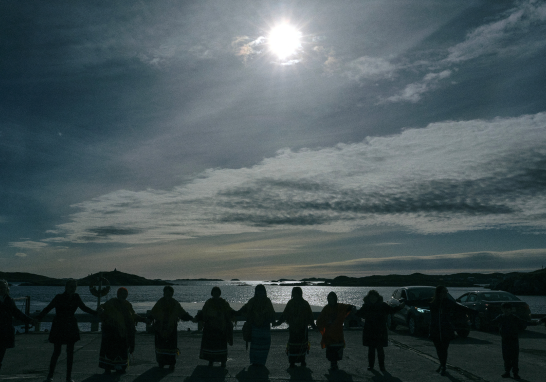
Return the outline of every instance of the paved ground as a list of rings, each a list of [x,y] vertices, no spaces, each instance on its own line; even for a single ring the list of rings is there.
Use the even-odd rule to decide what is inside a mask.
[[[288,333],[284,331],[273,331],[272,344],[266,368],[249,367],[247,352],[240,332],[235,332],[235,345],[229,348],[229,357],[226,370],[219,367],[209,368],[205,362],[198,359],[201,334],[197,332],[179,334],[179,346],[181,351],[176,370],[172,373],[156,368],[152,335],[141,333],[137,334],[137,348],[127,374],[120,376],[104,376],[98,366],[98,354],[100,343],[100,334],[83,332],[81,341],[76,344],[76,349],[73,378],[78,382],[140,382],[153,381],[172,382],[176,381],[195,382],[308,381],[369,381],[376,382],[383,381],[396,382],[407,381],[424,382],[435,381],[456,382],[475,381],[479,382],[504,380],[500,376],[503,370],[499,334],[493,333],[471,332],[469,339],[455,339],[450,347],[448,373],[444,378],[436,373],[437,364],[434,347],[427,338],[410,336],[407,330],[401,329],[390,333],[391,344],[386,350],[386,373],[367,371],[367,349],[361,345],[361,332],[357,330],[346,331],[346,343],[345,356],[338,371],[330,371],[324,352],[319,345],[320,335],[314,332],[310,334],[312,346],[306,368],[298,367],[290,370],[284,352]],[[53,346],[47,342],[47,333],[17,335],[15,349],[8,349],[0,375],[0,381],[21,382],[44,381]],[[546,331],[544,326],[530,328],[520,338],[520,373],[524,381],[546,382]],[[59,360],[55,381],[65,381],[66,362],[64,353]]]

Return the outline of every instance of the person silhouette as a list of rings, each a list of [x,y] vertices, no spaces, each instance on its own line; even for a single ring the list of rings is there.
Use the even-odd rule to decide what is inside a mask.
[[[40,321],[50,311],[55,308],[56,313],[52,323],[51,330],[49,336],[49,342],[54,344],[54,350],[50,361],[49,370],[46,381],[53,381],[55,368],[62,349],[62,345],[66,345],[67,359],[67,366],[66,381],[72,381],[71,377],[73,362],[73,356],[75,343],[80,340],[80,334],[77,321],[74,314],[78,308],[85,312],[96,316],[98,312],[86,306],[76,292],[77,286],[77,281],[73,279],[69,279],[65,285],[65,292],[61,294],[57,294],[51,302],[40,312],[36,318]]]

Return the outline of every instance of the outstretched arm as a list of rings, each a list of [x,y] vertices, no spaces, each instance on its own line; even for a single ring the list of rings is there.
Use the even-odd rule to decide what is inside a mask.
[[[36,320],[28,316],[22,312],[20,310],[15,304],[14,300],[10,300],[9,309],[12,316],[19,320],[24,322],[28,324],[35,323],[36,323]]]
[[[81,298],[78,294],[78,307],[83,311],[89,314],[96,315],[98,315],[98,312],[86,306],[81,299]]]
[[[41,320],[48,313],[54,308],[56,307],[57,303],[57,296],[48,304],[36,317],[37,320]]]

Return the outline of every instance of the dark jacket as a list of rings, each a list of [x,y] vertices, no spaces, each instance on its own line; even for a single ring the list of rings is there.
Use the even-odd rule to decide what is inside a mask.
[[[383,302],[383,298],[380,296],[378,300],[373,304],[369,302],[367,298],[364,299],[364,303],[360,309],[356,313],[357,316],[362,318],[365,320],[362,340],[364,346],[383,347],[388,346],[387,316],[401,309],[401,307],[391,307],[385,302]]]
[[[13,348],[15,345],[15,329],[13,325],[13,318],[15,318],[26,323],[31,323],[32,319],[24,314],[17,308],[13,299],[7,294],[3,302],[0,301],[0,347],[7,348]]]
[[[79,294],[75,293],[71,296],[67,292],[56,295],[49,305],[40,312],[36,319],[41,320],[48,312],[55,308],[56,314],[53,320],[49,340],[50,343],[57,343],[66,344],[75,342],[80,340],[80,336],[77,321],[74,315],[75,311],[79,308],[85,312],[94,315],[98,314],[96,311],[87,307],[80,298]]]
[[[519,330],[526,325],[531,324],[524,320],[513,314],[508,315],[500,314],[490,322],[493,324],[500,324],[500,333],[503,338],[513,338],[517,339],[519,336]]]
[[[476,311],[467,307],[460,305],[453,301],[445,297],[443,300],[430,303],[430,312],[431,316],[430,329],[430,337],[432,340],[443,341],[449,341],[455,338],[455,328],[450,317],[458,311],[463,311],[472,315],[476,314]]]

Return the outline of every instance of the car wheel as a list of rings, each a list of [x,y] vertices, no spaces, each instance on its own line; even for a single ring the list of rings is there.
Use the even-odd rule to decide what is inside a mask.
[[[393,318],[391,314],[387,315],[387,327],[391,330],[395,330],[397,326],[397,324],[395,323]]]
[[[484,323],[482,319],[479,315],[477,315],[474,320],[474,325],[476,329],[477,330],[481,331],[485,331],[485,327]]]
[[[408,325],[409,331],[411,335],[419,335],[418,330],[415,319],[412,315],[412,317],[410,317],[408,321]]]
[[[470,331],[468,330],[457,330],[457,335],[462,338],[467,338],[469,335]]]

